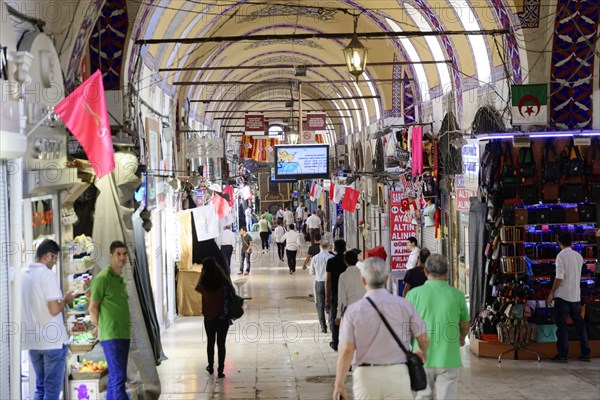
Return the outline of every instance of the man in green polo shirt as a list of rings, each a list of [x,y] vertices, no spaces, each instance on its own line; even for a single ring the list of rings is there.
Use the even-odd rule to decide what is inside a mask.
[[[123,274],[123,269],[128,260],[127,247],[122,241],[114,241],[110,246],[110,252],[109,256],[111,264],[93,278],[91,286],[91,302],[89,308],[91,319],[98,327],[98,336],[106,357],[109,372],[106,394],[106,400],[128,400],[125,386],[127,379],[127,366],[130,343],[131,320],[125,278]]]
[[[425,284],[408,292],[406,299],[412,303],[426,324],[430,342],[427,359],[425,365],[427,376],[427,389],[417,392],[416,399],[434,399],[438,400],[458,398],[458,388],[459,368],[462,367],[460,352],[460,347],[464,346],[470,323],[468,311],[464,293],[450,286],[447,281],[448,267],[448,262],[445,257],[439,254],[432,254],[425,263],[425,272],[428,279]]]

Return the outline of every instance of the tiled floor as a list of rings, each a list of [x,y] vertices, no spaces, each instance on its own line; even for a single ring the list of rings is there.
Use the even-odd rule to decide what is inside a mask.
[[[331,399],[337,354],[328,346],[329,336],[320,333],[312,295],[312,277],[301,269],[302,261],[298,258],[298,272],[292,276],[288,273],[287,264],[277,261],[277,256],[272,253],[265,255],[259,254],[248,281],[241,289],[241,295],[253,298],[246,301],[244,317],[231,326],[227,340],[226,379],[217,379],[206,372],[206,346],[202,317],[181,317],[162,336],[164,350],[169,359],[159,367],[162,389],[161,399],[305,399],[310,400]],[[466,347],[463,351],[464,368],[461,373],[459,388],[459,399],[600,399],[600,359],[596,358],[590,363],[572,361],[567,364],[553,364],[546,362],[504,360],[500,365],[493,359],[476,358]],[[346,385],[351,394],[351,376]]]

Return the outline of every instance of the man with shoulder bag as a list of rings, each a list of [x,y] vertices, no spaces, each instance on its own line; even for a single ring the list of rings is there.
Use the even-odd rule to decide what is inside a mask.
[[[412,304],[403,298],[389,293],[385,288],[389,276],[385,262],[377,257],[372,257],[362,262],[360,269],[361,279],[367,290],[364,298],[348,306],[341,322],[339,355],[337,364],[335,386],[332,398],[336,400],[340,398],[347,399],[344,383],[349,367],[353,364],[353,399],[413,399],[411,388],[414,383],[407,361],[414,362],[415,357],[425,362],[429,341],[425,324]],[[415,354],[404,349],[410,349],[414,338],[420,346]]]

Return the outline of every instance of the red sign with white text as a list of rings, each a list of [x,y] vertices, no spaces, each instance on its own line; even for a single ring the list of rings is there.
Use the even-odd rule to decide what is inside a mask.
[[[307,130],[316,131],[326,131],[326,113],[307,113],[306,122]]]
[[[457,189],[456,194],[457,206],[457,210],[460,211],[469,211],[470,207],[470,197],[476,196],[474,195],[476,194],[472,191],[467,189]]]
[[[265,131],[265,124],[264,115],[251,115],[247,114],[245,117],[245,135],[263,135]]]
[[[411,224],[411,216],[409,212],[403,211],[402,206],[408,200],[405,196],[404,192],[398,191],[393,191],[390,195],[390,232],[391,270],[400,270],[405,269],[410,253],[407,248],[407,239],[412,236],[416,236],[416,225]]]

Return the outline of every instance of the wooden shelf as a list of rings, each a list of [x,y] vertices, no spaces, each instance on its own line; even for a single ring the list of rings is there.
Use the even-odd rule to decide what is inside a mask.
[[[554,263],[556,260],[555,258],[541,259],[530,258],[531,261],[540,263],[541,262],[550,262]],[[597,258],[584,258],[583,261],[586,262],[590,262],[597,261]]]

